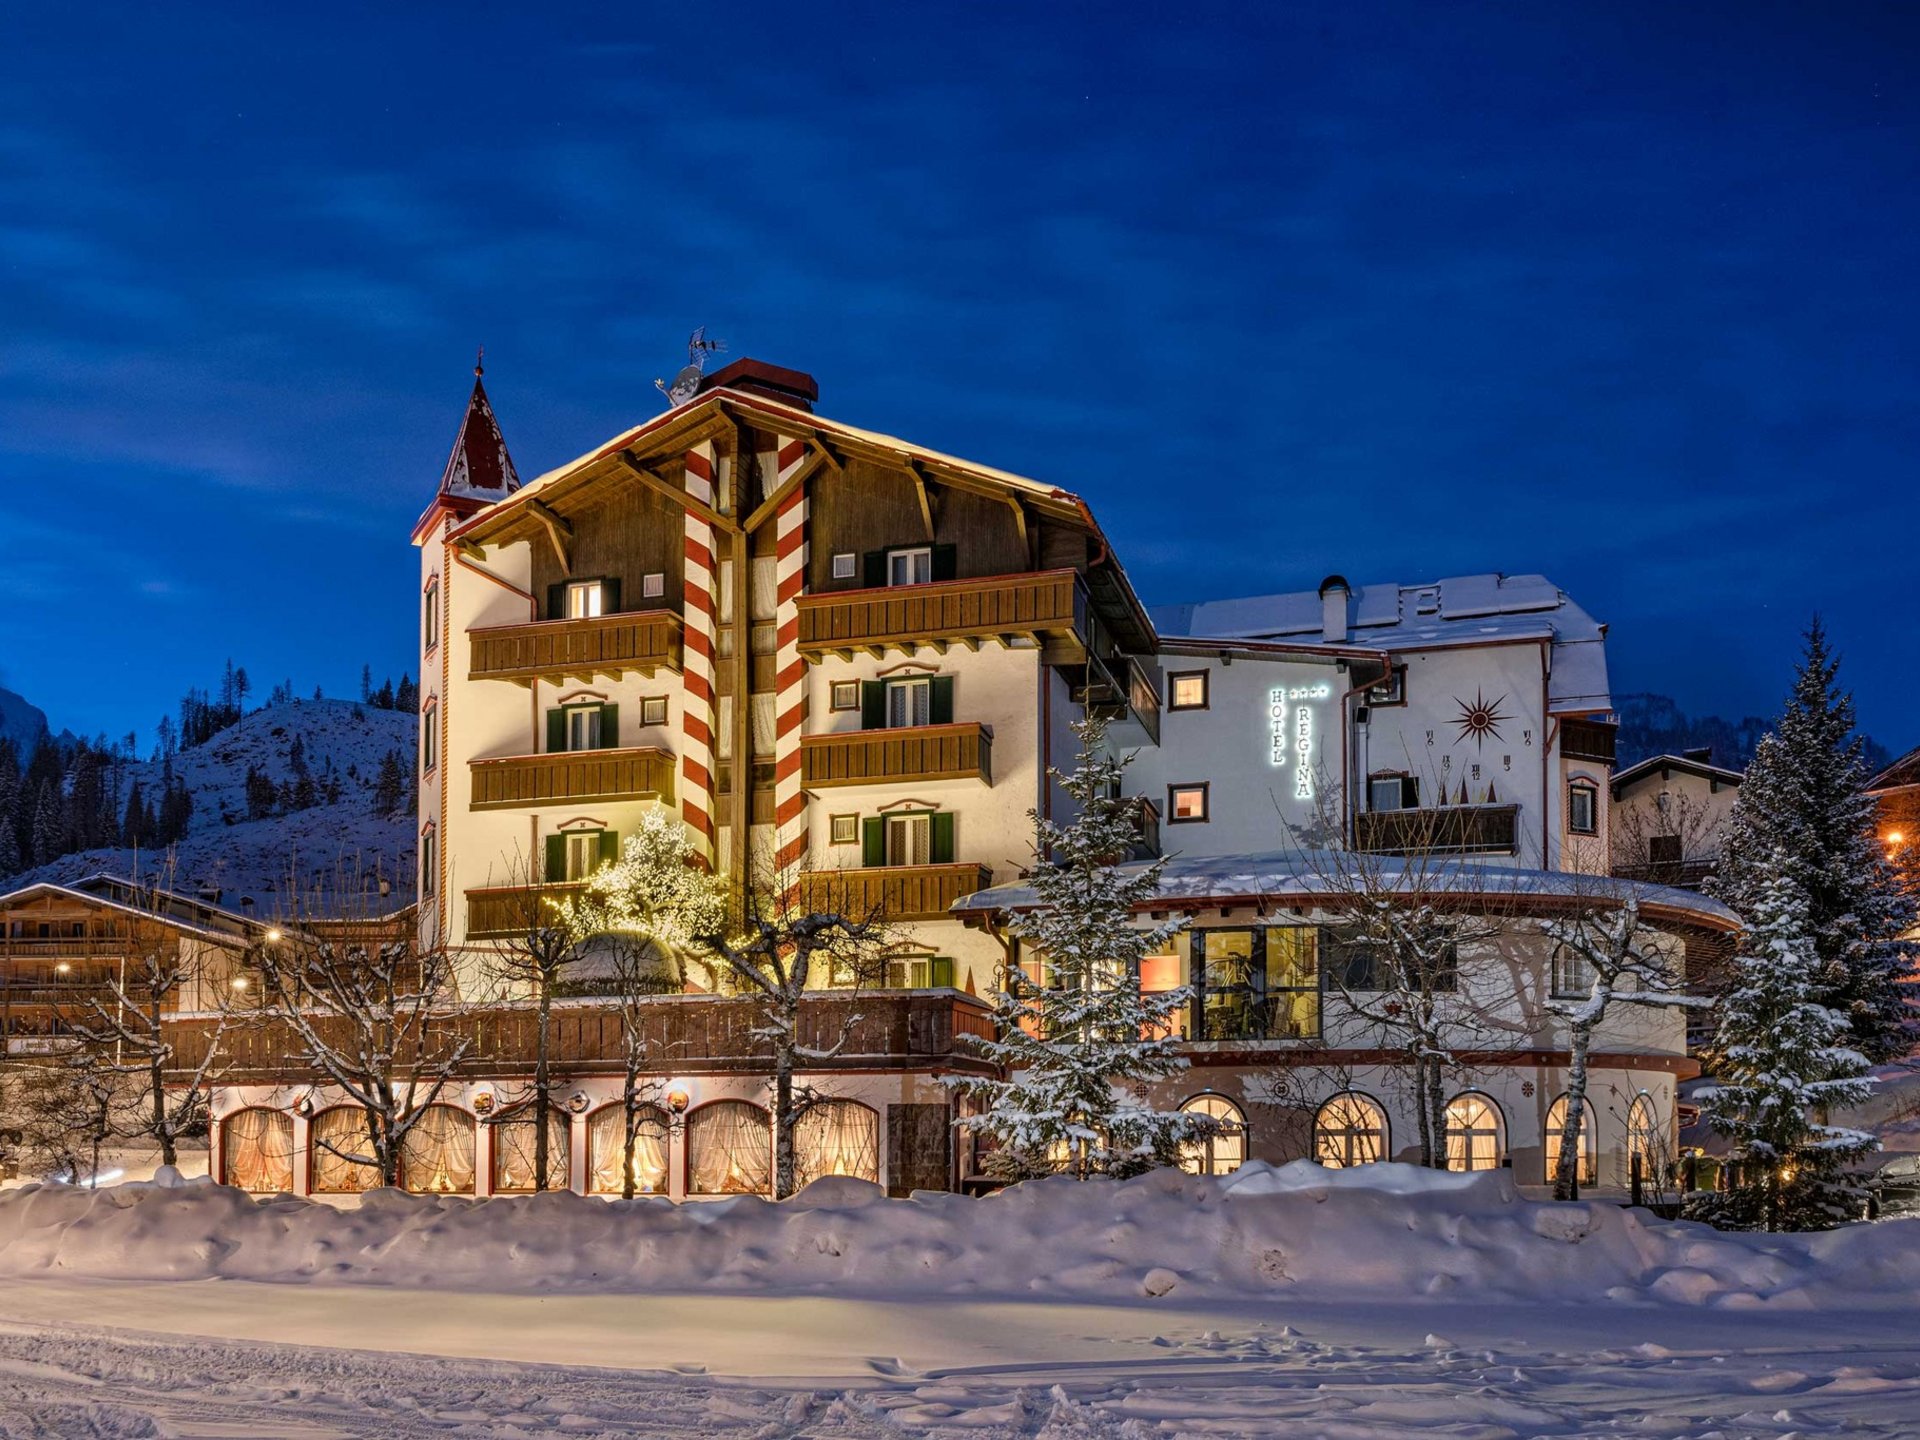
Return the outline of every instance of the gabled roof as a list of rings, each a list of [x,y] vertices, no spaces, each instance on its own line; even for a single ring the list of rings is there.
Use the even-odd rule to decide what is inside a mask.
[[[1662,754],[1649,757],[1619,772],[1613,777],[1612,790],[1616,798],[1640,779],[1656,772],[1676,772],[1738,788],[1744,778],[1743,772],[1722,767],[1684,756]]]
[[[1417,584],[1377,583],[1351,589],[1346,638],[1332,644],[1391,651],[1409,651],[1534,639],[1551,643],[1549,708],[1555,714],[1587,714],[1611,710],[1604,641],[1605,629],[1545,576],[1489,574],[1446,578]],[[1150,613],[1159,632],[1183,636],[1277,640],[1312,648],[1324,645],[1324,605],[1319,591],[1301,591],[1152,608]]]
[[[462,518],[519,490],[520,481],[482,382],[483,365],[476,361],[474,386],[433,502],[415,527],[416,541],[429,516],[444,507]]]
[[[1869,781],[1866,788],[1869,793],[1920,786],[1920,747],[1915,747]]]
[[[191,899],[161,892],[159,905],[152,907],[127,902],[91,887],[111,877],[95,876],[68,886],[49,881],[35,882],[0,896],[0,907],[15,905],[41,895],[56,896],[93,907],[147,920],[227,946],[248,944],[250,933],[265,929],[263,925]],[[172,901],[192,912],[202,912],[199,924],[169,912],[176,908]],[[219,920],[231,922],[231,926],[220,925]]]

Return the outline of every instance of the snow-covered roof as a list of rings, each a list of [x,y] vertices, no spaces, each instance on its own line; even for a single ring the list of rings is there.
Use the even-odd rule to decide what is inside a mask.
[[[1152,607],[1149,614],[1163,636],[1275,640],[1310,648],[1329,644],[1403,651],[1536,639],[1551,641],[1550,710],[1561,715],[1611,710],[1603,627],[1544,575],[1478,574],[1415,584],[1378,583],[1352,588],[1348,604],[1348,634],[1339,642],[1324,640],[1324,607],[1317,590]]]
[[[1869,781],[1866,788],[1870,793],[1920,785],[1920,747],[1915,747]]]
[[[126,903],[101,890],[37,880],[0,896],[0,906],[14,905],[38,895],[56,895],[94,907],[157,922],[175,930],[228,946],[245,942],[245,936],[230,929],[217,929],[189,922],[172,913],[170,902],[212,913],[248,931],[261,928],[256,923],[183,896],[162,892],[160,904],[152,907]]]
[[[1730,769],[1685,756],[1662,754],[1649,757],[1617,773],[1612,780],[1613,792],[1617,796],[1640,779],[1655,772],[1671,771],[1716,781],[1722,784],[1737,787],[1742,783],[1744,776],[1742,771]]]
[[[1389,857],[1367,857],[1368,873],[1387,884],[1464,897],[1483,895],[1539,900],[1637,900],[1650,919],[1662,915],[1715,929],[1736,930],[1740,923],[1733,911],[1719,901],[1689,890],[1584,874],[1452,860],[1421,860],[1412,865]],[[1320,864],[1296,851],[1214,856],[1177,856],[1167,861],[1150,909],[1191,904],[1220,905],[1235,901],[1286,904],[1335,893],[1338,864]],[[957,914],[1023,909],[1036,904],[1036,892],[1028,885],[994,887],[960,898],[951,908]],[[1119,867],[1124,871],[1143,871],[1149,861]]]

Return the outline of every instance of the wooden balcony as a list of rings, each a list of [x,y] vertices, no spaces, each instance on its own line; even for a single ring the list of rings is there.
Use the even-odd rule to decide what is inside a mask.
[[[884,587],[802,596],[799,601],[800,652],[812,661],[834,654],[846,658],[863,651],[879,656],[891,650],[927,646],[942,651],[954,643],[977,649],[983,642],[1085,638],[1088,632],[1088,594],[1076,571],[1064,570],[905,586]]]
[[[801,1045],[824,1051],[835,1049],[850,1017],[854,1022],[831,1066],[835,1072],[966,1068],[988,1070],[966,1037],[992,1035],[991,1013],[980,1001],[948,991],[827,991],[803,999],[798,1025]],[[700,994],[649,997],[641,1002],[646,1071],[656,1074],[765,1073],[770,1059],[761,1008],[754,998]],[[458,1072],[463,1076],[498,1078],[530,1073],[536,1053],[536,1014],[531,1005],[455,1008],[436,1018],[428,1031],[429,1056],[466,1037],[472,1044]],[[551,1020],[550,1059],[570,1074],[619,1074],[623,1064],[621,1017],[613,1005],[595,1000],[569,1000],[555,1003]],[[223,1083],[311,1083],[320,1077],[298,1064],[299,1044],[284,1021],[267,1012],[245,1024],[230,1024],[221,1039]],[[189,1073],[204,1055],[217,1021],[196,1015],[170,1024],[178,1072]],[[337,1017],[320,1016],[316,1022],[323,1035],[348,1038]],[[418,1055],[411,1037],[399,1067],[405,1073]]]
[[[1615,878],[1698,891],[1716,873],[1717,858],[1696,858],[1613,866],[1612,873]]]
[[[991,885],[992,871],[984,865],[966,863],[945,865],[878,867],[806,872],[801,876],[802,902],[808,910],[862,917],[873,913],[895,921],[943,918],[957,899]]]
[[[656,746],[488,759],[472,762],[472,810],[519,808],[562,803],[606,803],[656,798],[670,802],[673,792],[674,756]]]
[[[1462,806],[1365,812],[1354,815],[1356,850],[1385,854],[1448,853],[1514,854],[1518,846],[1518,804],[1486,806]]]
[[[1559,734],[1561,755],[1567,759],[1579,759],[1611,765],[1615,762],[1617,726],[1612,723],[1578,718],[1570,718],[1562,721]]]
[[[552,620],[508,626],[479,628],[470,631],[470,679],[503,679],[530,686],[538,679],[560,684],[569,678],[587,682],[595,676],[635,672],[649,675],[661,668],[680,669],[682,620],[676,613],[664,610],[619,613],[592,618]]]
[[[579,894],[583,887],[576,883],[557,883],[537,886],[503,886],[468,889],[466,895],[468,905],[465,935],[470,940],[505,938],[526,933],[545,905],[561,903]]]
[[[1132,656],[1117,655],[1104,659],[1089,658],[1074,697],[1093,714],[1110,722],[1116,740],[1160,744],[1161,714],[1157,685]]]
[[[991,731],[976,721],[955,724],[884,729],[809,736],[802,738],[803,784],[810,789],[901,781],[978,780],[991,786]]]

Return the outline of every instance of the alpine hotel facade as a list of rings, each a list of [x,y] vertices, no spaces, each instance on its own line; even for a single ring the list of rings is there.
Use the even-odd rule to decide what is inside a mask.
[[[1549,1001],[1586,987],[1537,932],[1608,868],[1613,742],[1604,629],[1544,577],[1483,575],[1414,585],[1326,582],[1318,591],[1147,609],[1085,500],[1066,491],[822,417],[811,376],[745,359],[718,370],[664,414],[523,485],[479,378],[440,487],[418,523],[422,694],[418,925],[457,953],[461,1003],[514,1009],[489,975],[489,952],[523,915],[528,890],[563,895],[608,859],[647,811],[676,816],[704,860],[735,883],[796,885],[813,908],[885,913],[898,939],[883,989],[808,1001],[824,1037],[854,1005],[862,1018],[843,1054],[806,1078],[831,1098],[802,1121],[802,1174],[857,1173],[899,1192],[972,1186],[980,1168],[940,1077],[979,1066],[966,1037],[989,1033],[984,996],[1019,951],[1004,930],[1031,860],[1032,812],[1070,819],[1049,768],[1073,765],[1076,719],[1104,715],[1139,813],[1135,860],[1171,856],[1155,909],[1193,922],[1143,983],[1196,987],[1181,1028],[1191,1066],[1158,1098],[1207,1110],[1227,1127],[1189,1166],[1222,1172],[1249,1158],[1354,1163],[1418,1153],[1409,1097],[1329,980],[1338,941],[1313,903],[1315,846],[1380,856],[1437,851],[1456,894],[1499,896],[1507,915],[1497,963],[1462,962],[1459,980],[1492,1028],[1471,1043],[1447,1117],[1457,1166],[1511,1166],[1522,1185],[1541,1184],[1554,1157],[1567,1056]],[[635,1163],[640,1190],[683,1198],[768,1190],[767,1062],[744,999],[689,993],[657,997],[659,1108]],[[1695,1073],[1679,1012],[1624,1006],[1595,1041],[1583,1179],[1622,1191],[1634,1155],[1650,1176],[1673,1151],[1676,1081]],[[345,1194],[367,1183],[310,1142],[317,1127],[354,1122],[324,1091],[262,1067],[235,1075],[216,1096],[215,1173],[253,1188]],[[527,1065],[483,1050],[445,1094],[402,1178],[411,1187],[483,1194],[529,1188],[525,1145],[497,1116],[526,1086]],[[567,1117],[557,1138],[572,1189],[619,1194],[619,1056],[609,1008],[589,995],[555,1002]],[[1724,943],[1734,917],[1700,894],[1637,883],[1643,919],[1677,966]]]

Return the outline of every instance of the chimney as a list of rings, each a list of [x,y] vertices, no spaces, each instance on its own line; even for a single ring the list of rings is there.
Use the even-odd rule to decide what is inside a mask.
[[[1336,574],[1327,577],[1321,584],[1318,591],[1322,606],[1322,618],[1323,642],[1331,644],[1345,643],[1348,637],[1349,625],[1348,611],[1351,592],[1347,580]]]
[[[761,396],[810,413],[818,396],[818,384],[811,375],[751,358],[742,358],[702,378],[697,394],[723,387]]]

